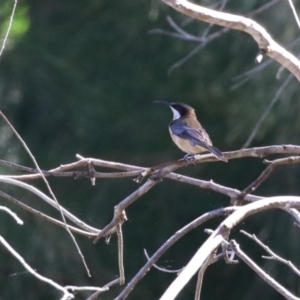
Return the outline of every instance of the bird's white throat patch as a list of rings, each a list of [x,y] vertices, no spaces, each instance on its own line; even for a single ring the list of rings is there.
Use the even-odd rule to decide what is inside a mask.
[[[173,120],[179,119],[181,116],[178,111],[173,108],[170,106],[171,110],[172,108],[173,116]]]

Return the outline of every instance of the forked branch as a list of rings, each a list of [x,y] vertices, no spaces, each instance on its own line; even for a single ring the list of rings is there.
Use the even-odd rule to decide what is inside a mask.
[[[267,55],[289,70],[300,82],[300,63],[297,58],[273,40],[268,32],[259,24],[251,19],[236,15],[217,11],[195,4],[185,0],[161,0],[165,3],[181,13],[193,18],[209,23],[245,32],[252,36],[255,41],[257,42],[259,49],[263,50],[263,53]]]

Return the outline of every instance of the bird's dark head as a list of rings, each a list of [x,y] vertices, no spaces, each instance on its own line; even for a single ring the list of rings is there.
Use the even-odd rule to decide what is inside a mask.
[[[155,101],[155,103],[161,103],[167,105],[172,109],[173,115],[173,120],[175,120],[182,117],[188,117],[195,116],[195,112],[193,108],[190,106],[186,104],[177,102],[172,102],[172,103],[164,101]]]

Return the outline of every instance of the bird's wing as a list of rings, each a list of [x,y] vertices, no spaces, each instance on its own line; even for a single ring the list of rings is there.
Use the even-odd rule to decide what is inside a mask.
[[[186,139],[190,141],[196,145],[198,145],[206,149],[212,153],[220,159],[226,162],[227,162],[227,160],[222,152],[212,145],[212,143],[208,135],[204,129],[203,128],[195,129],[188,126],[182,123],[181,124],[171,123],[170,127],[173,133],[183,139]]]
[[[208,135],[204,129],[195,129],[183,124],[171,124],[171,129],[175,135],[179,136],[181,138],[189,140],[195,144],[196,145],[203,146],[201,147],[207,148],[212,145],[212,143],[208,136]]]

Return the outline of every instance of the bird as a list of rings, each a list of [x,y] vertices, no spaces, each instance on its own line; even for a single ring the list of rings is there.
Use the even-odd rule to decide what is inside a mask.
[[[207,151],[211,152],[215,157],[222,161],[227,162],[227,160],[224,155],[220,150],[213,146],[209,136],[198,120],[194,109],[190,106],[184,103],[176,102],[159,101],[155,101],[155,103],[161,103],[166,105],[170,107],[173,113],[173,119],[169,126],[169,130],[171,137],[173,141],[182,151],[187,153],[183,159],[189,159],[193,158],[197,154]]]

